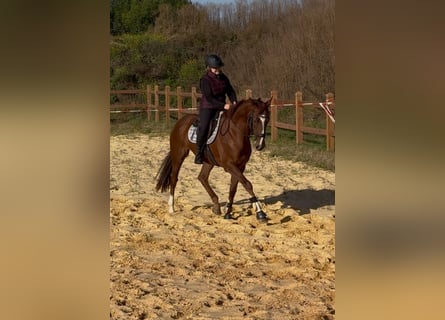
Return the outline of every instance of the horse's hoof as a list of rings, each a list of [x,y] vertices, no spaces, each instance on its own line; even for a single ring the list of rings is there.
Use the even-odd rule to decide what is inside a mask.
[[[222,213],[220,208],[219,205],[216,209],[215,206],[212,210],[214,214],[219,215],[223,214]]]
[[[224,219],[233,219],[232,215],[230,213],[226,213],[224,216]]]
[[[263,222],[267,222],[269,219],[265,213],[261,210],[256,213],[256,217],[258,221]]]

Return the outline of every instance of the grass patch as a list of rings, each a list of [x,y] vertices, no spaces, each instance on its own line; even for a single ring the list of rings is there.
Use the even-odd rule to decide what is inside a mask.
[[[277,141],[268,143],[267,148],[271,157],[279,157],[287,160],[303,162],[313,166],[332,171],[335,171],[335,154],[332,152],[325,151],[311,145],[307,143],[299,145],[296,144],[295,141],[289,142],[278,139]]]
[[[290,130],[278,129],[278,139],[273,142],[270,139],[270,134],[266,139],[268,140],[267,147],[270,156],[277,157],[293,161],[300,161],[310,165],[332,171],[335,171],[335,153],[326,151],[326,139],[324,136],[309,134],[304,134],[304,143],[297,145],[295,138],[295,132]]]

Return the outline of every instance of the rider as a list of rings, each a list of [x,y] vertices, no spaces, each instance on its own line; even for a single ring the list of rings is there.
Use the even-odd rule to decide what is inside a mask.
[[[220,57],[214,54],[206,55],[205,61],[207,70],[200,80],[200,88],[202,95],[199,108],[199,124],[197,138],[197,149],[195,159],[196,164],[203,164],[203,156],[206,144],[210,123],[210,122],[220,110],[230,110],[231,104],[226,102],[226,94],[232,104],[235,105],[237,100],[236,94],[228,78],[221,70],[224,64]]]

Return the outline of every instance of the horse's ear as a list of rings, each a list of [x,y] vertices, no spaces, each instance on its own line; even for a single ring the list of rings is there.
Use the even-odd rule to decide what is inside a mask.
[[[272,100],[273,97],[271,95],[270,99],[269,99],[264,103],[268,106],[266,107],[270,107]]]

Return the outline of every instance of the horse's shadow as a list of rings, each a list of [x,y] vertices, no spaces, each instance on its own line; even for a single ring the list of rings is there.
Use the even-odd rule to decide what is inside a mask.
[[[277,202],[281,202],[282,204],[281,208],[292,208],[298,211],[300,215],[309,214],[312,209],[317,209],[324,206],[329,205],[335,205],[335,191],[327,189],[316,190],[310,189],[305,189],[303,190],[291,190],[285,191],[281,194],[276,196],[266,197],[265,196],[264,203],[268,205],[276,204]]]
[[[329,205],[335,205],[335,191],[327,189],[316,190],[312,189],[306,189],[302,190],[288,190],[276,196],[266,196],[263,201],[265,205],[271,205],[281,202],[281,208],[291,208],[298,212],[299,215],[309,214],[313,210]],[[250,204],[250,199],[242,199],[233,202],[234,204],[241,205]],[[253,215],[252,211],[243,212],[243,213],[238,216],[231,218],[237,220],[238,218]],[[193,210],[202,207],[207,208],[211,208],[213,204],[209,204],[202,206],[196,206],[191,209]],[[291,220],[290,216],[287,216],[281,220],[281,223],[287,222]],[[223,206],[227,203],[223,202],[219,204]]]

